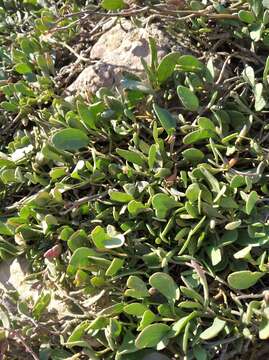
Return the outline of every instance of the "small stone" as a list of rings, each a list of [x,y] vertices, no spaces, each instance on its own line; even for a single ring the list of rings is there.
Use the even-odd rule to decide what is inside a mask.
[[[138,27],[128,20],[122,20],[121,23],[116,25],[102,35],[94,45],[91,51],[91,59],[99,59],[96,63],[85,68],[75,81],[67,89],[69,94],[79,93],[82,95],[86,93],[95,93],[101,87],[106,87],[119,86],[125,72],[139,76],[144,81],[146,76],[141,60],[142,58],[148,63],[150,63],[150,52],[148,40],[151,35],[156,41],[159,60],[171,50],[171,40],[168,35],[155,24],[148,25],[146,28]]]

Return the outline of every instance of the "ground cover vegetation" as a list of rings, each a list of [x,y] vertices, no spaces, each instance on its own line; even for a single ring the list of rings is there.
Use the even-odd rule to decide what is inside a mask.
[[[269,238],[269,126],[268,122],[269,66],[269,0],[215,1],[192,1],[167,3],[149,2],[125,4],[123,0],[104,0],[100,3],[88,1],[0,0],[0,97],[0,194],[1,198],[0,253],[1,264],[25,257],[30,271],[23,280],[39,291],[37,299],[9,287],[1,289],[0,321],[0,359],[114,359],[118,360],[217,359],[264,359],[268,357],[269,319],[268,260]],[[173,51],[161,59],[157,59],[156,41],[150,38],[151,61],[144,64],[146,80],[127,74],[118,88],[101,88],[95,93],[67,96],[66,88],[88,63],[88,51],[98,36],[102,21],[110,17],[132,19],[139,27],[150,21],[157,22],[175,37],[182,36],[190,43],[191,55]],[[56,301],[65,309],[51,311],[51,304]]]

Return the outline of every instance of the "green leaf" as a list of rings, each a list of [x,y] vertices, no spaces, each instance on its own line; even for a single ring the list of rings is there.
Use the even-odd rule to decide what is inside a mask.
[[[259,338],[262,340],[267,340],[269,337],[269,319],[265,317],[264,316],[259,327]]]
[[[225,227],[226,230],[234,230],[240,226],[242,222],[241,220],[236,220],[238,221],[234,221],[226,224]]]
[[[124,1],[122,0],[102,0],[101,2],[101,6],[106,10],[119,10],[124,8]]]
[[[4,223],[1,220],[0,222],[0,234],[3,235],[12,236],[14,234],[12,230]]]
[[[1,326],[3,326],[6,330],[10,329],[10,319],[7,313],[7,312],[6,308],[2,305],[1,304],[0,311],[0,322]],[[0,341],[4,340],[6,336],[5,331],[3,328],[1,328],[0,333]],[[28,312],[27,310],[26,313]],[[18,307],[19,309],[19,306]]]
[[[23,52],[24,52],[28,57],[30,54],[37,53],[41,50],[38,41],[36,40],[37,39],[24,37],[20,39],[20,46]]]
[[[97,252],[87,247],[82,247],[77,249],[76,249],[71,258],[69,264],[67,268],[67,273],[71,274],[69,275],[74,275],[78,269],[83,269],[87,270],[90,267],[91,261],[89,257],[97,257],[99,256]]]
[[[191,55],[182,55],[178,60],[176,68],[177,69],[181,71],[188,72],[196,72],[200,71],[204,69],[204,66],[202,62],[201,62],[195,57]]]
[[[63,158],[61,153],[56,148],[49,144],[45,144],[42,148],[41,150],[41,154],[47,159],[49,160],[58,161],[62,162]]]
[[[157,144],[152,144],[149,150],[148,159],[148,164],[150,169],[152,170],[153,167],[157,159],[157,154],[158,148],[159,148]]]
[[[209,340],[217,336],[224,328],[227,322],[218,318],[215,318],[212,325],[200,334],[200,338],[203,340]]]
[[[182,154],[185,159],[186,160],[192,163],[200,162],[204,157],[205,156],[203,152],[201,150],[194,148],[190,148],[183,151]]]
[[[176,284],[171,276],[165,273],[159,272],[157,272],[152,275],[149,280],[150,285],[154,288],[158,290],[162,295],[166,297],[169,302],[173,303],[177,300],[178,300],[180,295],[178,286]]]
[[[16,71],[20,74],[27,74],[32,73],[32,68],[26,63],[19,63],[14,66],[15,71]]]
[[[202,173],[208,182],[211,186],[212,190],[213,191],[217,193],[221,192],[220,191],[220,189],[219,182],[217,180],[205,167],[201,166],[200,165],[199,169]]]
[[[255,17],[253,13],[249,11],[245,10],[240,10],[238,13],[239,19],[244,22],[249,24],[253,24],[251,23],[255,22]]]
[[[78,101],[77,104],[77,109],[82,122],[83,122],[86,127],[90,129],[96,129],[96,125],[95,124],[96,118],[93,113],[89,108],[88,106],[87,106],[83,103]]]
[[[18,110],[18,103],[15,101],[4,101],[0,103],[1,107],[2,108],[7,111],[12,112],[17,112]]]
[[[133,200],[133,196],[123,192],[109,190],[109,195],[111,200],[123,203],[131,202],[129,201]]]
[[[249,216],[250,215],[259,198],[259,197],[256,191],[252,191],[248,196],[246,204],[246,212]]]
[[[262,4],[265,8],[269,9],[269,0],[263,0],[262,3]]]
[[[142,203],[138,201],[132,200],[128,205],[128,210],[131,215],[136,216],[140,213],[144,211],[144,210],[148,208]]]
[[[265,10],[263,14],[263,18],[262,23],[263,21],[264,26],[268,25],[269,21],[269,10]]]
[[[49,175],[50,176],[52,180],[57,180],[57,179],[66,175],[67,175],[67,172],[68,168],[66,167],[55,167],[50,170]]]
[[[200,130],[196,130],[192,132],[187,134],[183,139],[183,143],[187,145],[189,145],[213,137],[215,138],[216,136],[214,132],[210,130],[204,129]]]
[[[128,278],[127,285],[128,288],[125,292],[125,296],[128,296],[133,297],[139,299],[144,298],[149,296],[149,293],[146,285],[143,280],[136,276],[131,276]]]
[[[242,259],[246,258],[247,259],[250,255],[252,249],[252,245],[251,247],[250,245],[238,251],[233,255],[235,259]]]
[[[156,320],[156,315],[150,310],[146,310],[143,314],[143,315],[138,328],[137,329],[138,331],[142,331],[142,330]]]
[[[168,334],[171,328],[167,325],[162,323],[156,323],[148,326],[139,334],[135,342],[135,344],[138,349],[151,348],[156,347],[156,345],[158,349],[161,349],[164,347],[162,345],[158,348],[158,344],[162,343],[163,338],[164,340]]]
[[[263,96],[263,84],[261,83],[259,83],[254,86],[255,106],[254,104],[254,106],[256,111],[261,111],[266,105],[266,101],[264,97]]]
[[[209,252],[209,257],[210,255],[212,265],[214,266],[218,265],[221,261],[222,260],[222,256],[221,249],[217,247],[213,246],[210,246],[208,250]]]
[[[88,320],[84,320],[86,321],[82,321],[79,325],[77,325],[69,337],[66,344],[67,347],[71,347],[76,346],[76,343],[81,340],[85,334],[86,330],[89,326],[90,324]]]
[[[201,129],[211,130],[211,131],[215,132],[216,128],[214,123],[209,119],[205,117],[200,117],[198,120],[198,124]]]
[[[123,88],[130,90],[136,91],[147,94],[152,94],[153,92],[153,90],[152,89],[141,82],[136,80],[126,79],[125,79],[121,81]]]
[[[53,135],[52,140],[53,145],[58,149],[63,150],[75,151],[87,146],[89,144],[89,140],[87,135],[82,131],[78,129],[71,128],[67,128],[59,131],[55,134]]]
[[[236,201],[233,200],[232,197],[222,197],[220,201],[219,202],[220,207],[228,209],[237,209],[239,207]]]
[[[238,175],[234,175],[232,179],[231,180],[230,185],[232,188],[236,188],[246,185],[246,182],[244,176]]]
[[[252,87],[256,86],[255,85],[255,74],[254,69],[250,66],[246,66],[246,67],[243,72],[243,74],[242,74],[245,81]]]
[[[78,230],[71,235],[67,242],[68,244],[69,249],[73,252],[78,248],[82,247],[87,245],[88,241],[88,238],[86,232],[82,229],[80,230]]]
[[[264,273],[260,272],[253,272],[246,270],[242,270],[244,271],[239,271],[232,273],[228,276],[228,282],[231,287],[235,289],[244,290],[242,289],[247,289],[255,285],[262,276],[264,276]]]
[[[264,83],[268,82],[267,79],[267,78],[269,71],[269,55],[266,60],[266,61],[263,73],[263,81]]]
[[[40,319],[41,316],[48,306],[51,300],[51,295],[48,291],[47,293],[43,292],[42,292],[35,303],[35,304],[32,311],[34,316],[37,320]]]
[[[0,153],[0,168],[4,167],[5,166],[9,167],[7,168],[12,168],[16,166],[14,160],[13,162],[12,158],[1,152]]]
[[[124,242],[125,242],[125,238],[123,234],[113,234],[111,237],[101,226],[97,225],[91,233],[91,237],[95,245],[98,249],[110,249],[117,248],[123,246]]]
[[[238,230],[234,229],[236,230],[232,230],[224,232],[224,233],[220,240],[220,244],[221,246],[225,246],[229,245],[234,242],[238,239]]]
[[[154,111],[158,118],[162,126],[170,137],[175,131],[176,127],[176,121],[172,115],[165,109],[162,108],[155,104],[153,104],[153,107]]]
[[[106,271],[105,275],[108,276],[113,276],[123,267],[124,263],[124,259],[114,258],[111,263],[109,267]]]
[[[204,303],[204,300],[202,296],[197,292],[194,289],[185,287],[184,286],[180,286],[180,290],[183,294],[189,298],[193,299],[197,301],[202,304]]]
[[[72,355],[73,354],[63,349],[57,349],[59,348],[51,350],[50,354],[51,356],[51,360],[69,360]],[[43,360],[41,359],[41,355],[40,356],[40,360]],[[47,356],[45,359],[44,360],[47,360]],[[92,360],[97,360],[93,358]],[[41,350],[42,351],[41,349],[40,354],[41,354]],[[29,0],[32,1],[34,0]]]
[[[150,51],[151,57],[151,65],[150,63],[151,70],[155,72],[156,69],[158,65],[158,51],[156,41],[153,37],[149,36],[148,42],[149,42]]]
[[[116,151],[118,155],[119,155],[126,160],[137,165],[142,166],[145,164],[145,160],[144,160],[143,156],[136,152],[128,150],[121,149],[117,148]]]
[[[7,241],[2,238],[0,238],[0,253],[1,251],[0,259],[2,254],[3,256],[3,251],[6,254],[10,255],[11,257],[19,255],[22,252],[17,247]],[[6,259],[3,257],[2,255],[3,259]]]
[[[193,355],[194,353],[195,360],[208,360],[207,351],[208,350],[206,350],[202,347],[198,345],[196,345],[195,347],[194,345],[193,351]]]
[[[194,311],[188,315],[183,317],[177,321],[172,325],[172,330],[171,337],[175,337],[179,335],[185,327],[191,320],[199,315],[200,314],[196,311]]]
[[[179,205],[178,202],[168,195],[163,193],[158,193],[160,194],[155,194],[152,199],[152,203],[154,210],[155,208],[156,216],[160,218],[165,218],[169,210]]]
[[[200,191],[201,191],[199,186],[198,183],[194,183],[190,185],[189,185],[187,189],[185,194],[188,199],[192,202],[194,202],[198,200],[199,195]]]
[[[157,77],[160,84],[161,84],[167,80],[173,73],[175,68],[175,66],[178,62],[180,58],[180,53],[176,52],[173,52],[163,57],[157,69]]]
[[[182,102],[183,106],[188,110],[195,112],[199,109],[199,100],[197,96],[188,88],[184,86],[180,85],[177,88],[177,93],[181,102]]]
[[[262,35],[264,28],[264,24],[262,23],[255,23],[251,25],[250,30],[251,28],[250,34],[250,38],[255,42],[257,42],[261,40]]]
[[[124,308],[124,312],[130,315],[137,316],[137,317],[141,317],[144,313],[148,309],[146,305],[139,303],[133,303],[126,305]]]

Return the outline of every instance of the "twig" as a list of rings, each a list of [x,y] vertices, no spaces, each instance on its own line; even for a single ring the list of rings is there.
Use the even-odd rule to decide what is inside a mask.
[[[199,277],[203,287],[204,293],[204,306],[206,307],[208,306],[209,298],[209,291],[207,281],[205,274],[205,272],[198,262],[191,260],[191,262],[186,264],[194,269]]]
[[[5,134],[8,134],[10,129],[21,119],[22,115],[21,110],[7,126],[5,126],[4,131]]]
[[[60,23],[60,22],[69,18],[76,17],[82,17],[83,15],[83,18],[78,19],[71,24],[74,25],[78,22],[84,20],[91,15],[105,17],[129,17],[135,15],[141,14],[146,12],[150,9],[149,8],[148,6],[144,6],[146,7],[136,9],[126,10],[119,12],[117,12],[109,13],[97,11],[101,8],[97,8],[93,10],[86,10],[78,12],[67,14],[58,19],[54,22],[54,26]],[[54,31],[62,30],[66,29],[66,26],[70,27],[70,24],[67,25],[63,27],[55,27],[51,29],[46,33],[48,34],[56,32]]]
[[[239,300],[246,299],[256,299],[263,298],[265,294],[266,291],[268,291],[268,290],[264,290],[262,293],[258,294],[244,294],[237,296],[237,299],[241,299]]]
[[[79,54],[70,46],[64,42],[60,41],[55,41],[55,43],[57,43],[68,49],[72,54],[76,56],[79,61],[89,62],[92,61],[88,58],[85,58],[85,57]]]
[[[21,334],[20,334],[16,331],[12,330],[14,331],[7,330],[9,331],[9,337],[14,337],[18,338],[20,342],[21,342],[24,347],[27,353],[28,352],[35,360],[39,360],[39,358],[35,352],[30,348],[24,340]]]
[[[218,360],[224,360],[227,352],[228,346],[228,344],[225,344],[221,353],[220,359]]]
[[[215,346],[226,344],[228,344],[237,340],[243,336],[241,335],[237,335],[235,336],[221,340],[214,341],[208,342],[210,341],[205,341],[204,344],[212,347]]]
[[[54,23],[54,27],[47,32],[47,34],[53,33],[60,30],[66,29],[66,27],[70,27],[70,24],[63,27],[56,27],[60,22],[69,18],[76,17],[82,17],[71,24],[74,25],[78,22],[83,21],[89,16],[92,15],[100,17],[131,17],[137,15],[148,13],[152,14],[169,15],[184,20],[191,18],[198,17],[206,17],[210,19],[214,19],[218,20],[225,19],[238,19],[238,14],[220,13],[212,13],[210,9],[207,8],[203,10],[198,11],[186,10],[176,10],[168,9],[167,5],[163,5],[159,4],[159,5],[140,7],[130,9],[117,12],[107,12],[100,11],[100,8],[96,8],[91,10],[86,10],[78,12],[67,14],[58,19]]]
[[[219,85],[223,79],[227,64],[228,64],[230,60],[233,55],[231,54],[232,55],[228,56],[224,62],[218,78],[216,82],[216,85]]]
[[[68,208],[68,209],[60,213],[61,215],[65,215],[71,211],[75,208],[76,208],[85,203],[88,202],[95,200],[101,199],[107,195],[108,194],[108,190],[100,194],[90,195],[91,196],[86,196],[77,200],[70,204],[72,206],[66,205]]]
[[[232,42],[232,46],[233,45],[241,51],[249,54],[251,59],[252,57],[256,59],[260,64],[264,65],[264,62],[257,54],[250,50],[246,48],[245,48],[239,44],[235,42]]]

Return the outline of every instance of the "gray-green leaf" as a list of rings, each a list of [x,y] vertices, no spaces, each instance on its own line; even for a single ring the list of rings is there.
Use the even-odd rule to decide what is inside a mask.
[[[264,276],[264,273],[260,272],[252,272],[248,270],[242,270],[244,271],[239,271],[232,273],[228,276],[228,282],[231,287],[237,289],[241,290],[250,288],[251,287],[256,284],[259,279],[263,276]]]
[[[168,195],[163,193],[160,193],[153,196],[152,201],[153,208],[154,208],[156,212],[156,216],[160,218],[165,218],[165,217],[170,209],[171,209],[178,206],[178,202]]]
[[[200,338],[203,340],[209,340],[217,336],[224,328],[227,322],[218,318],[215,318],[212,325],[200,334]]]
[[[192,163],[200,162],[204,158],[204,154],[201,150],[194,148],[190,148],[185,150],[182,152],[183,157],[188,161]]]
[[[135,342],[136,347],[139,349],[149,348],[156,347],[168,334],[171,328],[167,325],[162,323],[156,323],[148,326],[139,334]]]
[[[175,131],[176,125],[176,121],[174,117],[165,109],[162,108],[155,104],[153,104],[153,107],[154,111],[158,118],[162,126],[170,137]]]
[[[157,272],[152,275],[149,280],[150,285],[159,291],[160,293],[166,297],[168,301],[173,303],[177,300],[178,300],[180,295],[178,286],[177,286],[175,282],[171,276],[165,273],[159,272]]]
[[[175,66],[178,62],[180,57],[180,53],[176,52],[173,52],[163,57],[157,69],[157,76],[159,83],[163,83],[164,82],[173,74],[175,67]]]
[[[252,211],[255,205],[259,198],[259,197],[256,191],[252,191],[248,196],[246,203],[246,212],[249,216]]]
[[[199,100],[197,96],[188,88],[184,86],[180,85],[177,88],[177,93],[181,102],[186,109],[194,112],[198,110],[199,106]]]
[[[63,150],[75,151],[87,146],[89,142],[88,136],[81,130],[73,128],[68,128],[59,131],[55,134],[53,135],[52,140],[53,145],[58,149]]]
[[[141,155],[137,152],[132,151],[130,150],[126,150],[117,148],[116,151],[118,155],[119,155],[126,160],[137,165],[142,166],[144,165],[145,161],[142,155],[141,153]]]

